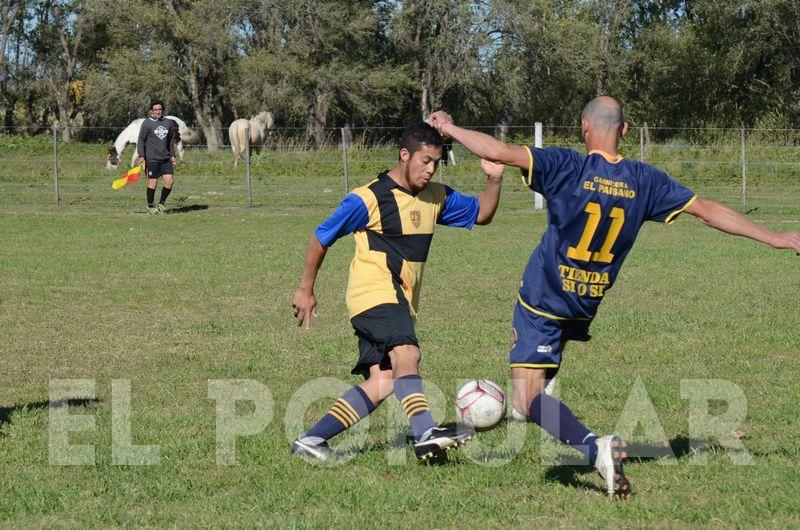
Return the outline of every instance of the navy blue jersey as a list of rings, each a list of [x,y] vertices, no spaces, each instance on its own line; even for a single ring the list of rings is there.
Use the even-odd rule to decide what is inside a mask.
[[[621,266],[632,247],[643,223],[647,220],[670,223],[695,200],[696,196],[691,190],[672,179],[664,172],[647,164],[593,151],[586,155],[567,149],[553,147],[542,149],[530,147],[531,165],[523,174],[524,183],[547,199],[549,220],[547,228],[526,267],[519,295],[520,303],[530,311],[551,318],[592,320],[604,296],[613,285]]]

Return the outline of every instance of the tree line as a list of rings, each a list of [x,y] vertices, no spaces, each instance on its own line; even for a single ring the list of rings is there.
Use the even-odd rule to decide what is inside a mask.
[[[324,143],[326,127],[399,126],[425,117],[436,107],[448,108],[463,124],[495,124],[500,130],[537,121],[558,125],[575,125],[583,104],[594,95],[611,94],[622,100],[631,123],[670,126],[800,126],[800,0],[377,0],[2,0],[0,7],[0,101],[5,131],[41,132],[56,122],[62,140],[70,141],[82,127],[121,126],[145,114],[152,97],[164,99],[168,113],[178,115],[201,129],[210,150],[224,143],[224,129],[233,119],[271,110],[279,126],[303,128],[312,146]]]

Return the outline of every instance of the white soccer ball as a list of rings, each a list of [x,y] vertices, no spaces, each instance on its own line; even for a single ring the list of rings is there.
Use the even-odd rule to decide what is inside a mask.
[[[456,415],[459,421],[478,430],[487,430],[496,426],[504,418],[506,410],[506,396],[502,389],[494,383],[488,380],[471,380],[458,391],[455,402],[456,408]]]

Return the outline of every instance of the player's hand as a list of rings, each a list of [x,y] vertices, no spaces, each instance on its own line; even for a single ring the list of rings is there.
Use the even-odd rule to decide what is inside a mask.
[[[481,158],[481,167],[488,179],[501,180],[505,169],[505,165],[501,163],[495,163]]]
[[[138,157],[135,163],[135,166],[139,166],[139,165],[143,164],[144,160],[144,158],[143,157]]]
[[[175,156],[171,156],[171,162],[173,165],[176,164],[176,158]]]
[[[294,316],[298,326],[302,326],[308,331],[311,327],[312,317],[318,317],[316,310],[317,300],[312,290],[298,289],[294,294],[292,302],[292,307],[294,311]]]
[[[434,112],[429,116],[428,123],[438,131],[442,134],[442,127],[446,124],[453,124],[454,122],[452,118],[449,114],[442,110],[439,110]]]
[[[788,232],[784,233],[780,233],[776,234],[771,246],[777,249],[793,249],[796,253],[800,254],[800,233],[796,232]]]

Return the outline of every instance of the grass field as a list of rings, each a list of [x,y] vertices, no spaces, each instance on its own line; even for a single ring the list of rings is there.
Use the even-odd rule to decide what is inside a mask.
[[[289,444],[299,427],[287,408],[330,389],[358,381],[348,373],[357,353],[344,306],[345,272],[354,248],[350,238],[339,242],[329,254],[317,284],[320,316],[310,333],[293,326],[290,305],[310,232],[341,198],[340,176],[319,163],[335,167],[335,152],[307,163],[303,179],[286,153],[284,174],[260,181],[255,208],[247,209],[242,179],[220,161],[219,172],[178,181],[171,201],[178,212],[161,218],[142,215],[143,184],[115,195],[110,190],[111,176],[93,161],[84,177],[65,166],[65,178],[75,186],[60,207],[46,205],[53,192],[46,168],[28,180],[7,173],[1,179],[0,233],[3,271],[0,286],[3,385],[0,389],[0,516],[9,527],[148,526],[395,527],[468,528],[472,527],[613,526],[797,527],[800,523],[800,442],[797,437],[798,355],[800,351],[799,257],[711,231],[687,216],[674,226],[647,225],[593,326],[593,341],[569,346],[560,378],[560,396],[598,433],[632,425],[626,410],[654,411],[665,438],[654,435],[653,423],[628,434],[642,456],[675,454],[675,458],[632,458],[627,467],[637,494],[629,503],[607,503],[593,468],[560,463],[571,455],[543,439],[537,426],[511,424],[483,434],[443,466],[420,466],[402,440],[405,428],[392,401],[338,443],[353,458],[338,467],[319,467],[289,456]],[[451,399],[463,381],[479,376],[507,385],[506,350],[513,302],[521,271],[547,220],[532,209],[532,195],[507,180],[494,224],[471,231],[439,229],[426,270],[418,332],[423,351],[422,374],[427,379],[437,419],[453,419]],[[235,467],[216,463],[216,404],[209,396],[209,380],[249,379],[263,385],[273,397],[272,419],[260,433],[237,439]],[[717,380],[714,389],[736,384],[746,396],[746,417],[736,428],[753,464],[734,465],[742,451],[727,450],[731,433],[703,448],[690,426],[690,403],[681,392],[682,380]],[[55,379],[95,380],[95,394],[69,407],[70,414],[94,416],[95,430],[70,433],[70,443],[94,445],[95,464],[70,466],[50,464],[48,386]],[[112,460],[112,380],[130,381],[132,443],[160,446],[157,465],[116,465]],[[777,230],[800,230],[800,193],[795,185],[765,187],[747,207],[752,217]],[[366,180],[375,166],[391,164],[391,150],[351,167],[355,182]],[[478,190],[481,177],[464,165],[447,178],[463,189]],[[300,419],[307,426],[330,406],[332,395],[312,400]],[[711,400],[711,415],[724,415],[729,408],[722,400]],[[256,405],[239,403],[236,413],[247,418]]]

